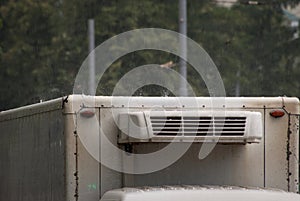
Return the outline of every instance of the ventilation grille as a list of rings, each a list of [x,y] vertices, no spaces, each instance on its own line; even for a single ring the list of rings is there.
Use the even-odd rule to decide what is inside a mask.
[[[158,136],[215,136],[213,135],[222,136],[244,136],[245,132],[246,122],[246,117],[237,116],[223,117],[215,117],[207,116],[195,117],[187,116],[189,117],[179,116],[151,116],[150,118],[151,122],[153,135]]]
[[[139,142],[214,142],[226,144],[239,143],[245,144],[248,143],[260,143],[263,134],[262,117],[260,112],[244,111],[212,111],[201,111],[193,110],[179,111],[175,110],[173,111],[139,111],[127,113],[123,113],[119,115],[119,125],[120,133],[118,143]]]

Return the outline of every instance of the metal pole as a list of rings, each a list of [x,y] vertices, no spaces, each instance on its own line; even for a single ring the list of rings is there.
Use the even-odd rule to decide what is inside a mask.
[[[240,71],[239,68],[236,74],[236,79],[237,77],[236,81],[235,96],[238,97],[240,96]]]
[[[187,77],[187,68],[185,60],[183,58],[185,58],[186,60],[187,54],[187,45],[186,38],[182,38],[181,36],[179,43],[180,41],[180,53],[182,57],[182,58],[180,58],[180,74],[182,75],[183,79],[180,80],[180,94],[181,96],[185,96],[189,95],[187,93],[186,81]],[[186,36],[187,34],[187,11],[186,0],[179,0],[179,33],[180,33]]]
[[[95,45],[94,28],[94,19],[89,19],[88,22],[88,32],[89,50],[90,54],[89,59],[89,95],[95,95],[96,90],[95,87],[95,55],[93,50],[95,49]]]

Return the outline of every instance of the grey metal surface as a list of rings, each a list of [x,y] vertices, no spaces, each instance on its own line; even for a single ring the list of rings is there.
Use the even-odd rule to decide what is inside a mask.
[[[0,156],[1,160],[0,165],[0,200],[11,201],[19,200],[26,201],[39,200],[52,201],[65,200],[64,151],[64,147],[63,118],[60,110],[54,110],[46,112],[36,113],[28,111],[28,113],[21,118],[22,111],[15,111],[17,116],[14,119],[13,113],[9,114],[10,120],[5,120],[0,121]]]

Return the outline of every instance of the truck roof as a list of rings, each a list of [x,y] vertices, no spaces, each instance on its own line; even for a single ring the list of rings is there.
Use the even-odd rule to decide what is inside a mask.
[[[212,100],[217,100],[225,104],[226,108],[261,108],[265,107],[274,108],[282,107],[289,103],[294,103],[299,104],[299,99],[295,97],[136,97],[114,96],[99,96],[77,95],[71,95],[43,102],[12,109],[4,111],[0,111],[0,116],[6,116],[5,119],[15,117],[15,116],[20,117],[29,115],[63,108],[65,103],[69,101],[81,105],[97,107],[151,107],[154,105],[159,105],[163,104],[163,107],[178,107],[193,108],[196,106],[209,108],[213,106],[216,107],[218,104],[214,106]],[[66,108],[66,112],[73,112],[72,109],[76,109],[71,107],[70,108]],[[4,117],[0,117],[1,120]]]
[[[295,193],[291,193],[284,191],[275,189],[253,188],[249,187],[223,186],[194,186],[186,185],[184,186],[167,186],[151,187],[125,188],[113,190],[106,192],[102,198],[101,201],[145,201],[183,201],[181,200],[190,201],[255,201],[287,201],[285,200],[294,201],[300,201],[300,195]]]

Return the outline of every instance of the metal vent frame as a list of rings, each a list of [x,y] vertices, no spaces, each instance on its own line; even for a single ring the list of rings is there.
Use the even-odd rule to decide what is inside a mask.
[[[238,144],[255,143],[259,143],[262,137],[262,118],[260,112],[240,111],[197,111],[191,110],[179,111],[145,111],[128,113],[119,115],[119,127],[121,132],[119,136],[119,143],[138,142],[215,142],[227,144],[238,143]]]

